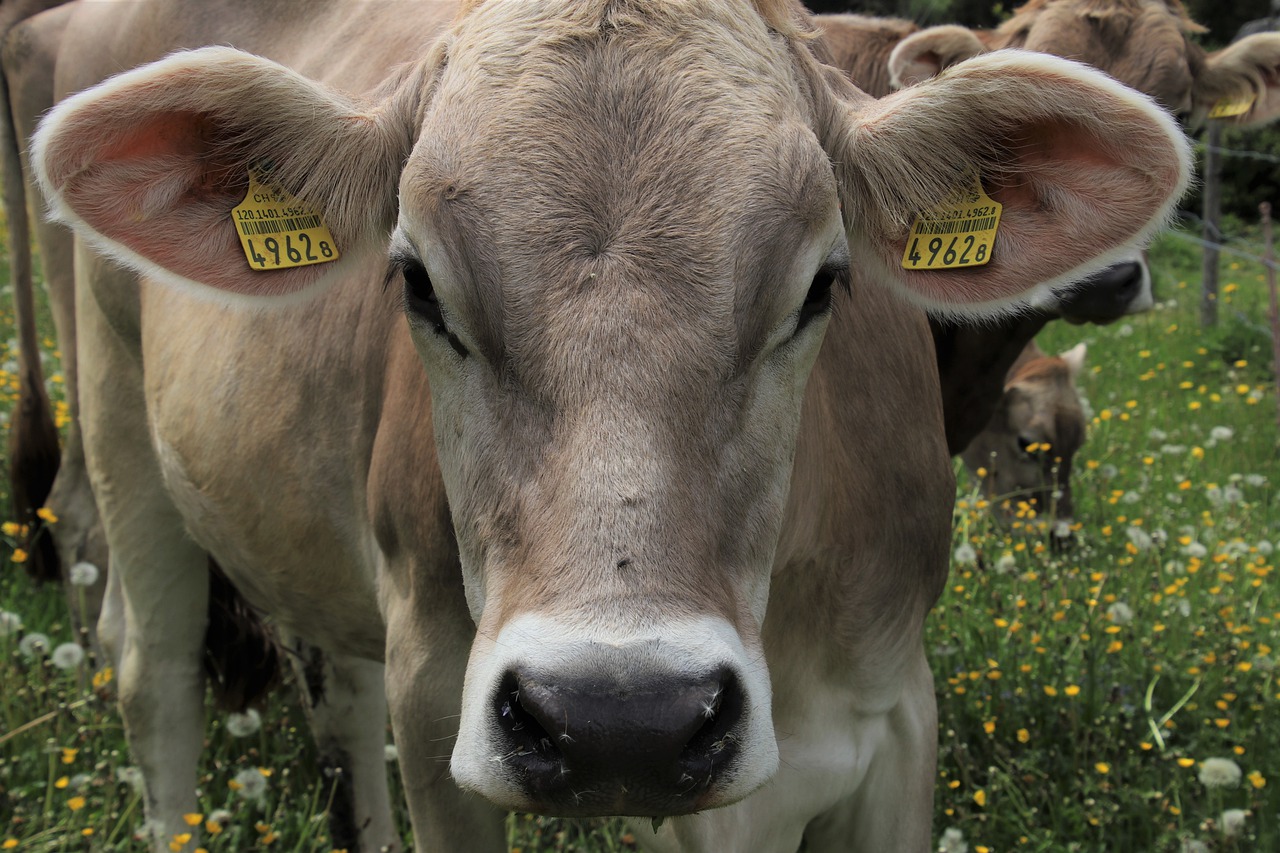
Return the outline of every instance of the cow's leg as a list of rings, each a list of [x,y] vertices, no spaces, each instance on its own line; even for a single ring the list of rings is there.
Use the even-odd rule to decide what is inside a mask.
[[[89,275],[102,278],[106,293],[129,294],[133,286],[126,274],[102,264],[85,251],[77,250],[79,349],[86,457],[110,550],[110,572],[117,576],[125,627],[117,643],[119,703],[132,753],[145,779],[145,808],[157,853],[168,850],[172,835],[191,831],[181,816],[195,811],[196,766],[202,742],[204,684],[202,661],[208,590],[207,555],[190,540],[177,511],[162,488],[160,469],[150,438],[144,401],[141,365],[136,346],[116,332],[87,284]]]
[[[398,851],[403,848],[393,820],[386,768],[387,712],[383,665],[375,662],[327,652],[286,634],[286,640],[318,750],[319,761],[326,778],[324,784],[330,788],[329,804],[331,843],[334,848],[366,853],[383,850]]]
[[[449,773],[449,763],[459,724],[463,679],[474,628],[463,607],[448,608],[435,601],[432,607],[417,608],[408,600],[392,601],[387,612],[388,632],[386,686],[398,750],[401,775],[410,807],[416,849],[446,853],[486,853],[505,850],[505,813],[477,796],[460,790]],[[461,606],[460,571],[455,564],[451,570],[456,573],[457,603]],[[451,598],[442,591],[437,593],[438,598]]]
[[[843,853],[847,851],[928,851],[931,846],[931,826],[934,781],[936,772],[937,714],[932,674],[922,651],[909,661],[900,702],[889,712],[879,731],[866,773],[852,796],[813,821],[805,831],[806,850],[815,853]]]

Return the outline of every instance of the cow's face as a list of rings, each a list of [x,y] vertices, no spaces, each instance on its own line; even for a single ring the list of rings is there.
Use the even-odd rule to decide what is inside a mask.
[[[1189,19],[1180,3],[1161,0],[1098,2],[1094,0],[1034,0],[1021,8],[999,29],[1001,47],[1016,47],[1048,53],[1085,62],[1104,71],[1129,86],[1149,94],[1170,111],[1186,113],[1192,109],[1193,84],[1204,63],[1204,51],[1189,40],[1188,35],[1204,29]]]
[[[763,782],[776,766],[768,680],[759,642],[772,560],[787,493],[803,389],[823,336],[836,283],[847,271],[847,247],[831,165],[809,125],[785,40],[769,33],[761,19],[677,27],[675,51],[652,30],[673,22],[615,11],[573,23],[505,20],[523,3],[482,6],[455,35],[401,183],[401,212],[391,254],[403,273],[406,313],[431,380],[436,437],[473,617],[479,628],[469,666],[453,774],[464,785],[507,807],[575,814],[672,814],[704,809],[737,799]]]

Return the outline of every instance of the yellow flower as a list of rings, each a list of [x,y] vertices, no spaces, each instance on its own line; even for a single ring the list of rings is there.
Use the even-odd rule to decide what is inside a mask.
[[[974,802],[980,807],[985,807],[987,800],[987,796],[985,790],[980,789],[974,793],[973,798]]]
[[[1095,764],[1095,770],[1100,774],[1108,774],[1111,768],[1109,764],[1105,762],[1099,762]]]
[[[17,839],[13,838],[8,838],[0,845],[0,849],[9,850],[16,848],[19,843]]]
[[[1200,460],[1204,458],[1205,452],[1202,447],[1196,446],[1191,449],[1191,454],[1194,459]]]
[[[199,813],[188,813],[183,815],[184,822],[189,826],[195,827],[200,824],[203,819],[203,815]]]
[[[983,723],[983,728],[986,734],[990,735],[993,734],[996,726],[995,720],[988,720]]]
[[[205,828],[208,833],[212,835],[216,835],[222,832],[223,828],[220,823],[212,819],[205,821]]]
[[[1238,384],[1235,389],[1238,395],[1243,395],[1248,394],[1251,388],[1246,384]]]
[[[71,798],[67,801],[67,805],[70,810],[75,811],[82,809],[86,804],[86,799],[82,796],[76,796]]]
[[[1030,734],[1028,730],[1024,728],[1017,729],[1016,736],[1019,743],[1028,743],[1030,739]]]
[[[1080,692],[1080,686],[1074,685],[1068,685],[1064,690],[1065,694],[1070,697],[1076,697]]]
[[[47,523],[52,524],[57,522],[58,518],[54,512],[47,507],[41,507],[36,513],[38,517]]]
[[[1185,757],[1177,759],[1177,763],[1180,767],[1187,768],[1193,767],[1195,763],[1194,759]]]
[[[1255,770],[1247,775],[1249,781],[1255,789],[1260,789],[1266,786],[1266,779],[1259,771]]]
[[[1046,685],[1043,689],[1044,689],[1045,694],[1051,697],[1055,697],[1058,692],[1056,687],[1050,685]]]
[[[1214,722],[1217,727],[1223,729],[1227,728],[1230,724],[1230,720],[1226,718],[1215,718]]]
[[[13,537],[18,535],[20,531],[20,525],[15,522],[5,522],[0,525],[0,532],[7,536]],[[16,840],[10,839],[15,841],[15,847],[16,845]]]
[[[54,781],[54,787],[60,790],[64,789],[68,786],[69,782],[69,777],[63,776]]]
[[[19,563],[25,562],[28,558],[27,552],[23,549],[16,547],[12,553],[12,562]]]
[[[89,837],[93,835],[95,830],[91,827],[87,827],[81,830],[82,837]]]
[[[1188,405],[1188,410],[1195,411],[1200,409],[1202,405],[1199,401],[1191,401]]]
[[[63,764],[70,764],[74,762],[79,750],[75,748],[62,748],[62,756],[61,760]]]
[[[113,667],[107,666],[95,673],[92,678],[92,684],[95,689],[100,689],[113,680]]]

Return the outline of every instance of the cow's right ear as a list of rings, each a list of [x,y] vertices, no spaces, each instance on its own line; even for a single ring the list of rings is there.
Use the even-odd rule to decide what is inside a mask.
[[[395,99],[380,104],[360,103],[265,59],[228,48],[208,48],[179,54],[118,76],[62,102],[42,122],[33,142],[33,163],[52,212],[106,254],[144,274],[181,285],[201,285],[224,293],[280,299],[318,288],[342,268],[384,248],[396,215],[399,172],[413,142],[409,110],[396,108]],[[270,270],[252,269],[240,242],[232,210],[246,198],[251,169],[269,171],[270,182],[297,198],[308,213],[320,214],[343,257],[338,261]]]
[[[986,52],[988,49],[972,30],[958,25],[944,25],[923,29],[903,39],[893,50],[888,61],[891,85],[896,89],[915,84],[935,76],[943,70],[964,60]]]
[[[1083,369],[1087,352],[1087,343],[1081,342],[1075,346],[1061,353],[1059,356],[1067,366],[1070,377],[1073,381],[1078,378]]]

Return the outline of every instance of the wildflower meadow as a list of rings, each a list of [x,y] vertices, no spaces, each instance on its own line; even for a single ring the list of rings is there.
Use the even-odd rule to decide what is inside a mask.
[[[946,590],[929,620],[926,640],[935,675],[941,725],[934,825],[936,848],[947,853],[1011,851],[1280,851],[1280,598],[1272,576],[1280,554],[1280,465],[1263,267],[1249,260],[1224,260],[1219,327],[1202,331],[1197,318],[1200,252],[1190,241],[1173,233],[1158,240],[1151,254],[1159,303],[1155,310],[1104,328],[1052,324],[1039,340],[1046,352],[1088,343],[1087,366],[1079,382],[1092,420],[1076,469],[1074,544],[1054,550],[1041,517],[1009,495],[1015,519],[1001,522],[972,479],[959,469],[952,571]],[[119,717],[111,702],[112,669],[81,648],[61,589],[33,587],[21,570],[20,534],[6,496],[0,496],[0,826],[1,851],[143,851],[140,774],[129,758]],[[317,769],[303,714],[289,689],[281,689],[265,708],[241,715],[210,711],[199,788],[200,809],[169,845],[173,851],[332,851],[325,818],[334,783]],[[635,849],[621,821],[567,821],[513,814],[508,821],[511,851],[617,851]],[[0,272],[0,433],[17,384],[7,271]],[[43,317],[46,368],[61,423],[67,418],[51,324]],[[90,583],[101,567],[81,563],[72,578]],[[388,731],[388,772],[395,780],[395,751]]]

